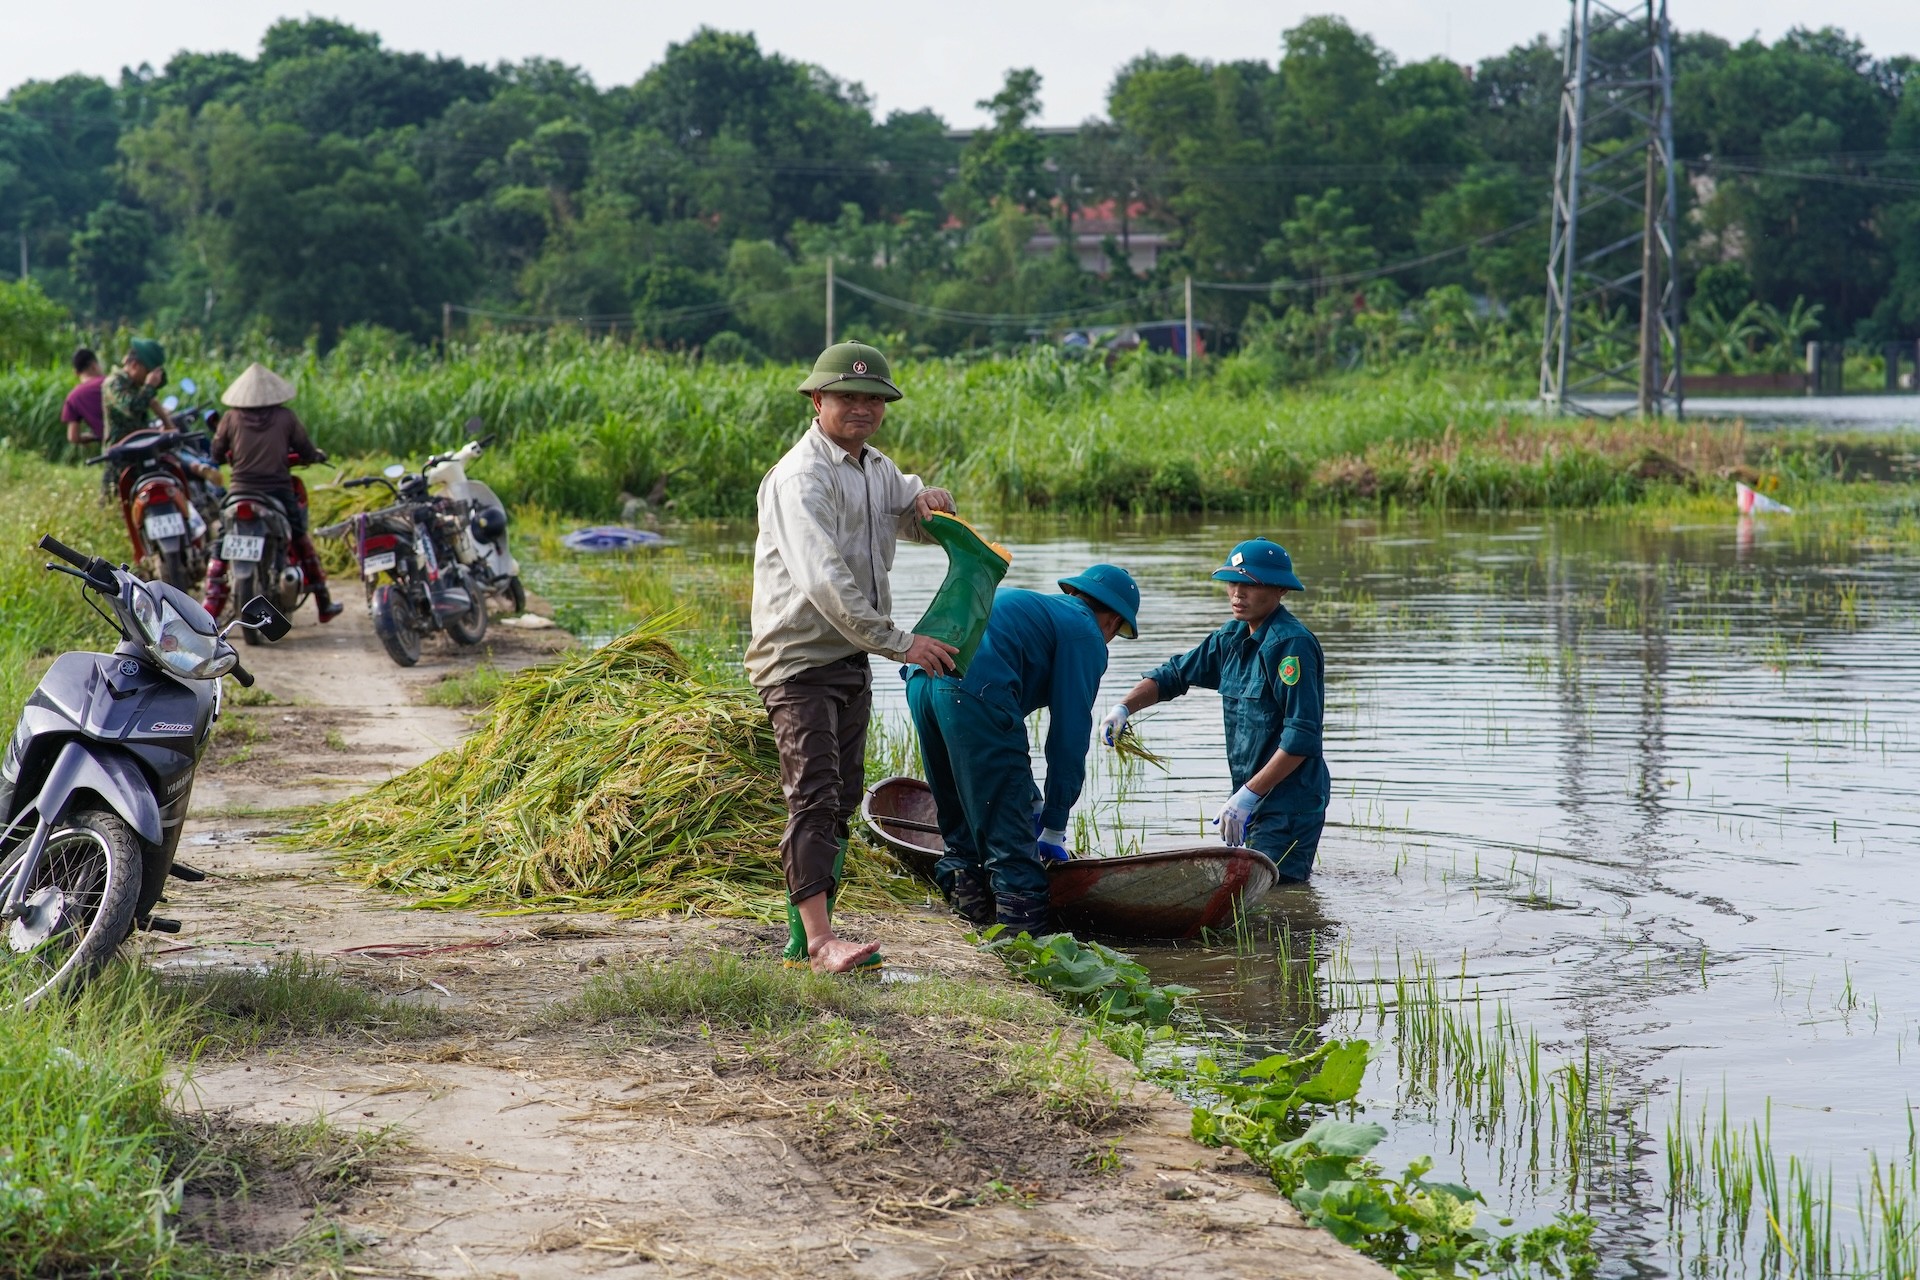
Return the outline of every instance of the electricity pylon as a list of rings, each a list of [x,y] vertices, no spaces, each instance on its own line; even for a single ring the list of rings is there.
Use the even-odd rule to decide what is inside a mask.
[[[1540,395],[1553,411],[1597,416],[1679,414],[1683,408],[1677,271],[1677,195],[1673,145],[1671,35],[1665,0],[1616,5],[1597,0],[1574,0],[1563,60],[1563,85],[1554,186]]]

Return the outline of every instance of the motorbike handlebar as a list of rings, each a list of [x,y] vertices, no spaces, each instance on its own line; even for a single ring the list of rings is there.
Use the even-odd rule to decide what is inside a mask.
[[[40,549],[50,553],[76,567],[84,570],[90,567],[89,559],[62,543],[50,535],[45,535],[37,542]]]
[[[255,682],[253,675],[237,662],[228,673],[244,688],[252,688]]]
[[[108,458],[106,454],[100,454],[84,460],[84,465],[89,466],[96,466],[103,465],[107,462]]]
[[[100,591],[110,593],[117,590],[118,584],[111,565],[100,557],[87,557],[62,543],[50,535],[44,535],[37,544],[41,549],[65,561],[74,568],[87,584]]]

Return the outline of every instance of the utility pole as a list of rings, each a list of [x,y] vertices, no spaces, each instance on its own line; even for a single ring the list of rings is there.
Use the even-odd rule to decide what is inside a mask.
[[[450,356],[451,344],[451,332],[453,303],[443,301],[442,311],[443,315],[443,358]]]
[[[19,278],[24,281],[30,278],[29,250],[27,233],[23,225],[19,232]]]
[[[826,260],[825,287],[825,332],[826,346],[831,347],[835,341],[835,265],[833,256],[829,255]]]
[[[1184,332],[1186,363],[1186,376],[1190,381],[1194,373],[1195,351],[1195,327],[1193,305],[1193,280],[1190,274],[1185,277],[1184,286],[1184,300],[1185,322]]]
[[[1555,170],[1540,383],[1541,400],[1551,411],[1592,416],[1613,416],[1637,410],[1644,418],[1683,410],[1677,270],[1677,184],[1672,137],[1672,58],[1666,0],[1573,0],[1564,52],[1559,140]],[[1622,310],[1637,314],[1638,340],[1631,351],[1620,340],[1615,315]]]

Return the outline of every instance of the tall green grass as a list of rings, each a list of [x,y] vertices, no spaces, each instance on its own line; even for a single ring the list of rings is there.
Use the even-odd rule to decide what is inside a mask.
[[[1109,366],[1041,347],[1009,356],[903,360],[894,370],[907,398],[892,408],[879,442],[906,467],[956,491],[964,507],[1073,512],[1260,511],[1305,506],[1583,507],[1628,502],[1696,483],[1723,483],[1718,473],[1746,459],[1726,454],[1723,428],[1541,423],[1500,407],[1523,396],[1496,375],[1436,371],[1422,364],[1339,375],[1303,387],[1211,374],[1189,382],[1164,357],[1140,356]],[[808,421],[799,366],[712,363],[569,334],[489,337],[442,360],[414,350],[268,354],[301,388],[294,407],[332,454],[411,460],[460,440],[463,421],[478,415],[506,446],[475,468],[511,501],[595,519],[619,514],[623,496],[661,495],[678,517],[750,515],[759,479]],[[50,457],[73,456],[56,418],[69,378],[56,368],[0,369],[0,436]],[[246,364],[242,357],[186,351],[175,354],[172,375],[222,385]],[[1808,438],[1791,442],[1781,466],[1832,472],[1833,452]]]
[[[0,726],[9,732],[20,707],[54,655],[76,647],[107,649],[117,642],[110,627],[87,607],[73,578],[47,573],[43,567],[49,557],[34,544],[47,532],[79,550],[118,560],[130,553],[118,508],[100,504],[98,472],[51,464],[0,441]]]

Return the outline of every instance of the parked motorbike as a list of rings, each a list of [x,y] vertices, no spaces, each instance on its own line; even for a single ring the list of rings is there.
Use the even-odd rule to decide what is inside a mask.
[[[418,663],[423,637],[438,629],[465,647],[483,640],[489,621],[485,590],[453,551],[455,543],[466,531],[466,515],[429,491],[426,478],[395,463],[382,476],[362,477],[344,482],[346,489],[384,484],[396,501],[389,505],[317,531],[322,536],[350,536],[366,590],[373,628],[392,660],[407,668]]]
[[[204,573],[208,554],[208,521],[193,501],[195,474],[180,453],[190,440],[179,432],[149,429],[131,433],[88,463],[110,467],[135,560],[149,574],[185,591],[195,589]]]
[[[508,514],[504,505],[485,483],[467,478],[466,464],[479,458],[495,436],[482,434],[484,421],[476,415],[463,425],[467,435],[473,438],[455,452],[430,456],[422,469],[430,490],[445,500],[455,514],[464,518],[451,544],[456,557],[466,569],[471,582],[491,596],[507,604],[511,614],[525,613],[527,596],[518,572],[519,567],[507,546]]]
[[[211,460],[212,434],[219,412],[210,406],[192,405],[181,406],[178,397],[170,396],[162,402],[163,418],[159,425],[182,433],[183,438],[175,451],[188,476],[189,500],[210,528],[217,528],[227,491],[222,481],[220,470]],[[192,396],[199,390],[193,379],[183,378],[180,385],[185,394]]]
[[[257,593],[264,596],[284,615],[294,614],[310,595],[311,586],[293,553],[291,524],[281,495],[236,488],[229,491],[222,508],[223,535],[219,544],[233,600],[245,600]],[[279,638],[263,636],[258,628],[246,624],[241,631],[247,643],[256,644]],[[296,501],[303,510],[308,505],[305,484],[295,475],[293,485]],[[303,465],[300,459],[289,454],[289,466]]]
[[[57,658],[25,705],[0,769],[0,918],[7,951],[25,967],[22,999],[28,1003],[82,983],[100,968],[135,928],[177,933],[179,922],[152,915],[170,876],[189,883],[205,875],[175,858],[196,769],[220,710],[220,677],[230,673],[245,687],[254,683],[213,619],[191,596],[168,583],[146,582],[98,557],[84,556],[47,535],[38,545],[66,563],[45,567],[80,579],[81,587],[103,599],[122,640],[111,654],[71,652]],[[240,612],[245,623],[272,637],[284,634],[288,623],[264,597],[250,600]]]

